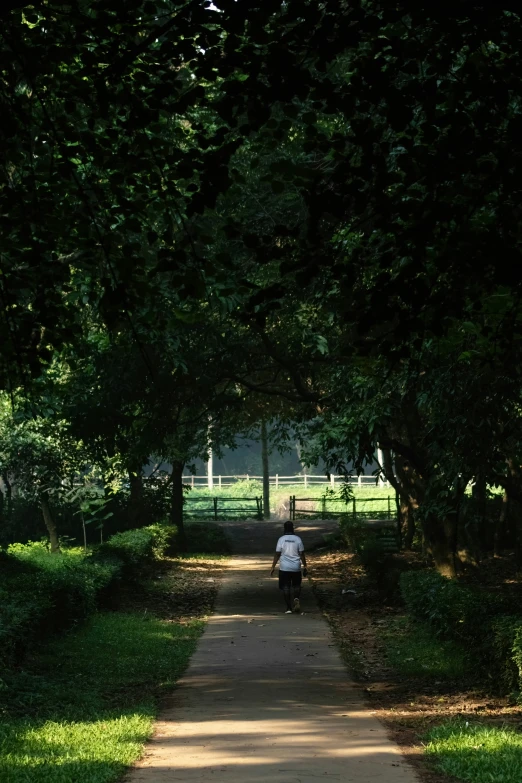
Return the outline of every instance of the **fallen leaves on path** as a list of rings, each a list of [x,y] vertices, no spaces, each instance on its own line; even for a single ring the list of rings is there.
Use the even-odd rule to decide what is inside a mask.
[[[159,561],[153,574],[135,584],[122,586],[112,601],[114,608],[137,612],[149,612],[162,619],[178,622],[207,616],[212,610],[218,590],[220,578],[226,569],[226,565],[222,560],[208,559],[203,557],[198,559],[168,558]]]

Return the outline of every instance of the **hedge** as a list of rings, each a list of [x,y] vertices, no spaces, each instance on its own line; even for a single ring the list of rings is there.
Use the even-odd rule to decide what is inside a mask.
[[[463,586],[433,571],[402,573],[400,580],[401,592],[408,612],[413,616],[427,623],[441,636],[461,642],[470,650],[478,664],[496,678],[504,691],[522,690],[522,616],[512,616],[506,613],[506,606],[502,598],[472,587]]]
[[[0,665],[9,666],[19,664],[30,649],[39,641],[84,619],[96,609],[105,593],[111,589],[116,580],[130,578],[139,573],[165,551],[176,532],[175,528],[157,525],[118,534],[92,554],[85,554],[79,549],[65,550],[60,554],[50,555],[44,544],[32,542],[24,545],[15,544],[0,552]]]
[[[131,580],[141,575],[149,567],[151,562],[164,555],[168,548],[173,547],[177,532],[177,527],[156,524],[147,527],[118,533],[113,536],[106,542],[96,548],[95,558],[103,562],[105,558],[118,560],[120,564],[122,577]]]

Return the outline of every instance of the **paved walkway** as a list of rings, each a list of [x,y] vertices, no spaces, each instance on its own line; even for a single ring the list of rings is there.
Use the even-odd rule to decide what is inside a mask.
[[[125,779],[130,783],[166,783],[172,781],[187,783],[313,783],[319,779],[358,783],[414,783],[417,778],[362,699],[361,690],[350,681],[308,585],[304,587],[302,615],[284,615],[276,580],[269,577],[271,556],[249,555],[233,556],[219,594],[217,604],[189,668],[157,724],[156,732],[143,758]],[[278,530],[269,523],[257,523],[253,538],[242,528],[235,540],[244,548],[267,547]],[[317,537],[317,531],[309,524],[305,545]]]

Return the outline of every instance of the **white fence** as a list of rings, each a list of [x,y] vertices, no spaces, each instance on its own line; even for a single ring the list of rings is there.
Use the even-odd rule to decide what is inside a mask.
[[[299,474],[292,476],[283,476],[276,474],[269,477],[270,485],[276,488],[287,486],[302,486],[306,488],[320,485],[334,488],[343,482],[343,477],[331,475],[329,480],[325,475],[315,475]],[[187,484],[194,488],[220,489],[234,484],[240,481],[251,480],[262,481],[262,476],[246,474],[229,476],[215,475],[211,478],[205,474],[201,475],[183,475],[183,483]],[[360,487],[390,487],[389,482],[373,475],[361,475],[348,477],[348,483]]]

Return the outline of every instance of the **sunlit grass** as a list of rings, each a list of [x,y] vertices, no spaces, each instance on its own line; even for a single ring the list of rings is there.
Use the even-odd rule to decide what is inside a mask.
[[[139,757],[144,742],[151,735],[157,697],[173,686],[187,665],[203,626],[201,620],[186,624],[172,623],[140,615],[117,613],[105,613],[95,616],[82,628],[54,640],[31,662],[26,671],[6,676],[0,715],[0,780],[4,783],[106,783],[117,779],[126,767]]]
[[[406,677],[419,677],[432,679],[449,680],[459,679],[470,674],[473,668],[466,651],[459,645],[452,641],[444,640],[436,636],[429,626],[423,624],[418,621],[413,622],[405,618],[401,618],[392,622],[382,634],[387,656],[389,662],[397,672]]]
[[[522,779],[522,734],[510,728],[500,728],[481,725],[470,725],[463,720],[447,722],[431,730],[425,737],[425,751],[433,760],[437,769],[460,780],[476,783],[519,783]]]
[[[125,769],[139,757],[144,743],[151,735],[154,712],[151,704],[138,706],[134,712],[127,714],[105,714],[98,719],[72,722],[53,720],[39,722],[22,720],[0,724],[0,779],[5,783],[84,783],[105,783],[117,779]]]
[[[209,517],[213,516],[210,499],[214,497],[229,497],[234,498],[262,496],[262,485],[260,481],[251,481],[242,481],[230,486],[223,486],[221,490],[216,484],[211,491],[204,487],[196,487],[190,491],[188,497],[200,501],[196,503],[192,502],[186,506],[189,512],[201,504],[209,509]],[[320,499],[330,487],[329,481],[319,484],[310,484],[305,488],[303,482],[296,484],[280,485],[277,489],[274,485],[270,485],[270,505],[273,513],[284,504],[288,505],[290,496],[294,495],[299,499]],[[357,507],[360,511],[380,511],[387,510],[388,506],[387,498],[390,497],[392,515],[395,514],[395,493],[392,488],[380,487],[373,484],[360,487],[356,485],[351,486],[356,501]],[[226,500],[220,504],[220,519],[223,509],[227,508]],[[365,503],[369,498],[380,499],[375,503]],[[231,510],[237,507],[237,503],[231,502],[229,506]],[[340,487],[340,480],[334,485],[337,492]],[[335,504],[335,510],[341,510],[341,504]],[[352,506],[349,502],[348,509],[352,511]],[[253,514],[256,507],[252,504]]]

